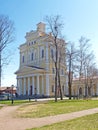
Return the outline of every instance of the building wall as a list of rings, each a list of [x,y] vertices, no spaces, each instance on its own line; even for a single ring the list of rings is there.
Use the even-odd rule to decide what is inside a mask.
[[[51,57],[51,49],[50,42],[48,42],[49,35],[45,34],[45,24],[41,23],[40,22],[37,26],[37,30],[35,31],[33,31],[26,33],[25,39],[26,37],[26,43],[20,45],[20,64],[19,69],[16,73],[17,77],[17,84],[18,88],[17,93],[20,95],[35,95],[35,94],[39,95],[52,96],[54,95],[53,86],[55,83],[55,68],[53,60]],[[62,63],[61,68],[61,86],[63,87],[64,95],[65,93],[65,88],[64,88],[66,84],[66,80],[65,73],[66,67],[64,63]],[[55,50],[53,46],[52,48],[54,52],[55,52]],[[53,70],[54,68],[54,72]]]
[[[93,80],[92,84],[91,85],[89,79],[88,81],[88,85],[86,88],[84,79],[83,78],[81,82],[80,83],[79,79],[74,79],[72,85],[72,95],[75,96],[83,96],[81,97],[90,96],[98,96],[98,77],[94,77]]]

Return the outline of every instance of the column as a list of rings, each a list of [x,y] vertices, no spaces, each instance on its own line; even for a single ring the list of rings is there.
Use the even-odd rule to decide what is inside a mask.
[[[44,95],[44,86],[43,75],[42,76],[42,95]]]
[[[20,95],[20,88],[19,79],[17,77],[17,94]]]
[[[49,96],[49,76],[50,75],[46,74],[46,95]]]
[[[49,67],[49,60],[48,47],[48,43],[46,43],[46,68],[48,71]]]
[[[22,95],[22,79],[19,79],[19,95]]]
[[[35,94],[35,90],[34,79],[34,75],[32,78],[32,92],[33,96]]]
[[[28,77],[28,95],[30,95],[30,77]]]
[[[37,93],[39,96],[39,75],[37,75]]]
[[[24,78],[24,95],[26,95],[26,78]]]

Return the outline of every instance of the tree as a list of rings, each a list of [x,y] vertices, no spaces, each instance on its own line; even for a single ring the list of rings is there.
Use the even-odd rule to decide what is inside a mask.
[[[71,99],[72,94],[71,90],[72,86],[73,74],[75,70],[76,64],[76,57],[77,51],[76,51],[73,43],[69,42],[67,45],[66,54],[66,56],[67,60],[66,58],[67,66],[68,76],[68,80],[69,94],[69,99]]]
[[[63,44],[59,44],[58,53],[59,53],[58,56],[58,85],[60,93],[60,99],[63,100],[63,96],[62,92],[61,81],[60,75],[61,65],[62,62],[65,63],[65,46],[66,44],[64,40],[60,40],[61,41],[59,42]]]
[[[51,32],[52,36],[51,40],[53,44],[52,46],[54,46],[55,50],[54,62],[55,66],[55,71],[56,69],[55,76],[55,102],[57,102],[57,94],[58,80],[58,60],[59,62],[58,53],[59,45],[61,44],[60,39],[61,35],[61,31],[63,26],[62,22],[60,20],[60,16],[58,15],[56,16],[52,16],[48,17],[47,15],[46,20],[46,21],[48,24],[48,26]]]
[[[12,21],[10,20],[8,16],[0,15],[0,87],[1,85],[1,75],[3,62],[2,55],[2,53],[5,49],[9,43],[13,42],[14,38],[14,32],[13,34],[14,30],[14,25]]]
[[[90,40],[84,37],[81,37],[79,41],[78,51],[77,60],[77,68],[79,75],[78,73],[79,77],[79,79],[80,85],[83,81],[85,85],[85,94],[86,98],[88,94],[88,87],[91,85],[89,85],[91,77],[91,69],[95,63],[94,60],[94,56],[92,51],[90,51],[90,43],[89,42]]]

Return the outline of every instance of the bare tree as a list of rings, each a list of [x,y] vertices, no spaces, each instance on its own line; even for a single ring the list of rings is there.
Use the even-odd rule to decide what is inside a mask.
[[[90,83],[89,79],[91,78],[91,74],[89,73],[91,73],[90,68],[95,64],[94,61],[94,56],[92,51],[90,51],[90,45],[89,41],[91,40],[84,38],[86,37],[81,37],[79,41],[78,55],[77,58],[77,68],[79,75],[79,77],[80,85],[83,81],[85,84],[85,96],[89,95],[88,94],[88,93],[89,81]]]
[[[59,61],[58,54],[58,50],[60,42],[59,43],[60,40],[59,39],[61,35],[61,31],[63,26],[62,22],[60,20],[60,16],[58,15],[56,16],[52,16],[48,17],[47,15],[46,20],[48,24],[48,26],[50,30],[53,37],[52,38],[52,42],[55,49],[55,57],[54,55],[55,59],[54,57],[55,71],[56,69],[55,78],[55,102],[57,102],[57,93],[58,79],[58,59]]]
[[[77,51],[76,51],[73,43],[69,42],[67,45],[66,54],[67,61],[66,59],[67,65],[68,76],[68,80],[69,94],[69,99],[71,99],[72,93],[71,88],[72,90],[72,86],[73,74],[75,71],[76,62],[74,61],[76,61],[76,57]]]
[[[8,16],[0,15],[0,87],[1,85],[1,75],[3,62],[2,55],[3,50],[4,51],[8,44],[12,42],[14,39],[14,34],[13,36],[14,28],[13,23],[9,18]]]

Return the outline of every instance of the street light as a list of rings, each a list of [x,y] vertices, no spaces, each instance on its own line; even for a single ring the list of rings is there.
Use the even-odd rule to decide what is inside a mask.
[[[13,89],[14,85],[11,85],[12,90],[12,94],[11,103],[13,104],[14,103],[13,94]]]

